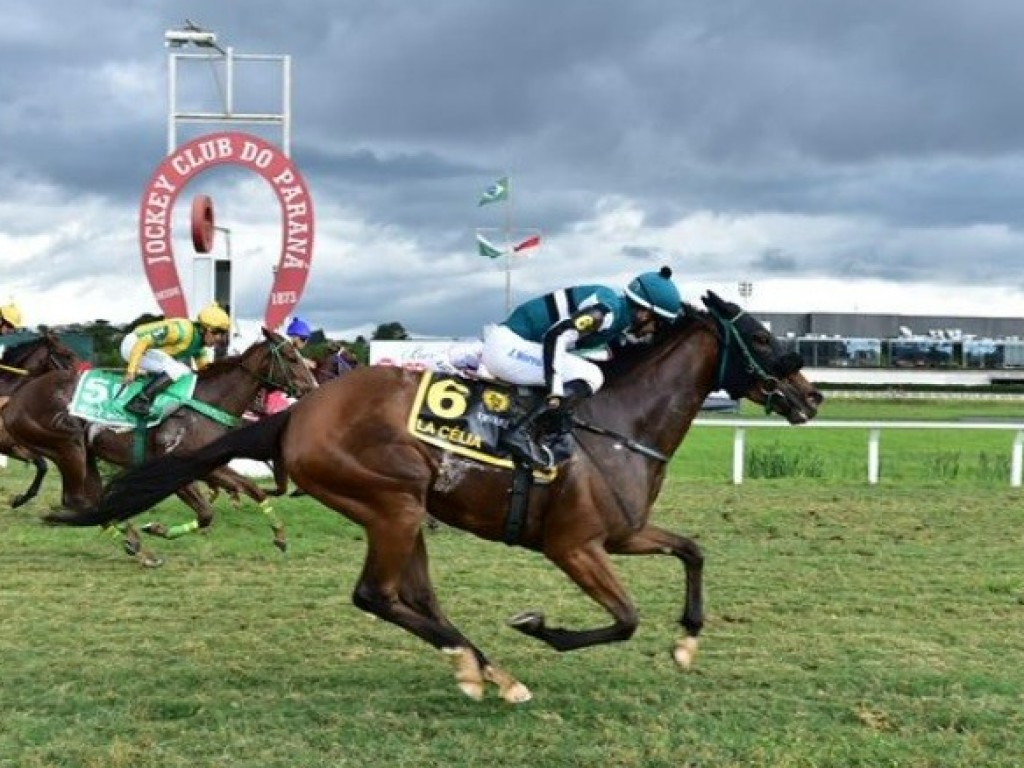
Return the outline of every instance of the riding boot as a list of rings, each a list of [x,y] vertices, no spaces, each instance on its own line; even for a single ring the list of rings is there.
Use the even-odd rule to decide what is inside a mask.
[[[554,410],[550,411],[545,417],[544,422],[545,429],[542,438],[542,442],[558,460],[568,456],[571,452],[571,436],[574,420],[574,412],[577,404],[594,393],[591,386],[583,380],[573,380],[565,384],[565,395]]]
[[[534,423],[547,412],[545,403],[541,403],[523,417],[506,428],[499,439],[499,446],[507,450],[517,464],[523,464],[544,468],[550,468],[553,464],[552,457],[549,451],[536,443],[531,433]]]
[[[125,411],[142,418],[149,416],[152,405],[156,395],[166,389],[173,381],[167,373],[161,373],[146,383],[145,387],[123,406]]]

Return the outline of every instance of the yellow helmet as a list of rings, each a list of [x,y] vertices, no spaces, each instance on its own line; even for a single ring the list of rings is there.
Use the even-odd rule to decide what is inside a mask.
[[[230,330],[231,323],[230,318],[226,312],[215,302],[210,304],[200,311],[197,318],[199,323],[212,330],[226,332]]]
[[[21,327],[22,323],[22,315],[20,309],[13,303],[0,306],[0,320],[14,327]]]

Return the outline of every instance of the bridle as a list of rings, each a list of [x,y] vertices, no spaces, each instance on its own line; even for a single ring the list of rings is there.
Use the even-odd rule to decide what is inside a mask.
[[[755,380],[764,398],[765,413],[772,413],[772,399],[779,395],[780,381],[778,377],[768,372],[749,348],[747,341],[737,327],[737,321],[747,313],[741,309],[733,318],[727,318],[709,306],[708,310],[717,327],[720,345],[719,362],[715,389],[727,389],[727,378],[731,362],[730,353],[734,348],[738,350],[742,358],[743,371]],[[730,395],[736,397],[735,393],[730,391]]]
[[[286,346],[291,346],[290,342],[286,340],[278,342],[267,339],[270,357],[270,363],[268,372],[256,371],[248,367],[243,360],[239,363],[240,367],[256,380],[263,388],[281,390],[292,397],[297,397],[301,394],[296,384],[297,378],[291,374],[291,367],[281,350]]]

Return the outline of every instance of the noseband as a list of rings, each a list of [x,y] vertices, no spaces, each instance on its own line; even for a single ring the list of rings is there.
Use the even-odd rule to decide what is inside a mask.
[[[252,370],[243,363],[240,363],[241,367],[265,388],[282,390],[292,397],[298,397],[299,393],[295,383],[296,379],[291,375],[289,367],[285,361],[281,349],[286,345],[290,345],[289,341],[285,340],[277,343],[270,343],[269,348],[271,359],[268,373],[266,374]],[[280,369],[282,381],[275,377]]]

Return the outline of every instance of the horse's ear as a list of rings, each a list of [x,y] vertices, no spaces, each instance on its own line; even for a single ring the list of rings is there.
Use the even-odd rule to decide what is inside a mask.
[[[702,302],[708,310],[721,308],[723,304],[723,300],[715,293],[709,289],[701,299]]]

